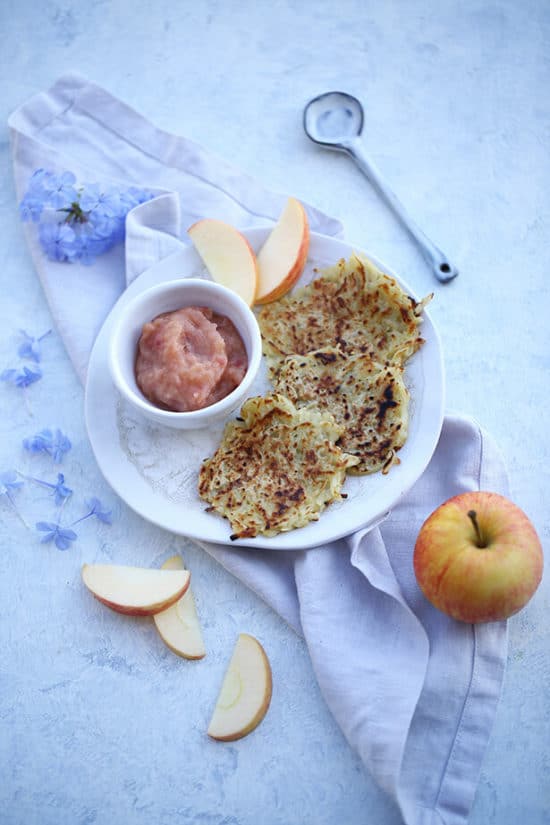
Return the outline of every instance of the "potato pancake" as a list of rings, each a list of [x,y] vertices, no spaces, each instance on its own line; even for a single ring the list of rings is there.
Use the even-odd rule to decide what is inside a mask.
[[[295,354],[301,355],[328,346],[337,346],[344,352],[360,352],[383,364],[403,365],[424,342],[419,332],[423,307],[431,297],[418,302],[404,292],[394,279],[382,272],[367,258],[354,255],[348,260],[341,259],[335,266],[323,271],[321,275],[306,286],[263,308],[258,317],[271,376],[275,375],[284,356]]]
[[[344,452],[336,443],[344,431],[329,413],[306,407],[299,409],[287,398],[277,393],[270,393],[265,396],[251,398],[246,401],[237,419],[226,424],[221,443],[215,454],[203,462],[199,476],[199,495],[217,512],[228,519],[232,530],[231,540],[255,537],[259,534],[269,536],[303,526],[317,519],[327,505],[342,498],[341,489],[348,469],[358,463],[359,459]]]
[[[333,346],[302,355],[287,356],[282,362],[274,380],[275,390],[289,398],[296,406],[313,405],[322,411],[329,412],[344,430],[337,443],[344,451],[357,457],[360,462],[349,469],[350,474],[366,474],[381,470],[385,473],[398,460],[397,452],[406,441],[408,428],[408,410],[409,394],[404,383],[402,367],[381,365],[362,353],[347,353]]]

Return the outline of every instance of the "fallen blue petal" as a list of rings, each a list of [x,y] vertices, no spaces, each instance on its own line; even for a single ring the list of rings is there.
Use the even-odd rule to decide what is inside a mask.
[[[24,482],[20,481],[18,475],[15,471],[12,470],[0,473],[0,496],[6,495],[11,499],[10,493],[23,486]]]
[[[19,488],[23,486],[24,482],[19,480],[19,475],[15,470],[11,470],[0,473],[0,497],[5,497],[24,526],[28,529],[28,526],[25,520],[21,515],[16,504],[14,494]]]
[[[14,369],[8,369],[3,371],[0,375],[0,380],[10,383],[19,388],[25,388],[29,386],[42,378],[42,371],[38,368],[32,370],[25,366],[21,371]]]
[[[55,500],[56,506],[61,504],[74,492],[65,483],[64,475],[59,472],[57,479],[57,483],[51,483],[31,476],[31,480],[42,486],[44,486],[52,490]]]
[[[59,505],[67,498],[73,493],[72,489],[68,487],[65,483],[64,475],[61,473],[59,473],[57,483],[54,485],[52,485],[54,493],[55,499],[56,504]]]
[[[68,437],[64,435],[60,429],[57,429],[54,439],[51,446],[51,454],[55,463],[61,463],[63,459],[64,454],[70,450],[72,446],[71,442]]]
[[[46,534],[40,539],[41,543],[48,543],[53,541],[59,550],[67,550],[72,542],[77,539],[77,534],[72,530],[68,528],[61,528],[59,524],[48,522],[39,522],[35,524],[37,530]]]
[[[27,358],[33,360],[38,363],[41,359],[41,341],[50,334],[51,330],[48,331],[38,338],[30,335],[24,330],[20,330],[20,332],[24,337],[24,341],[20,346],[18,350],[18,355],[23,358]]]
[[[107,524],[112,524],[111,511],[104,509],[102,504],[98,498],[94,497],[84,502],[89,509],[89,510],[86,514],[75,521],[72,525],[75,525],[87,519],[95,516],[100,522]]]
[[[42,378],[42,371],[38,368],[32,370],[25,366],[22,371],[17,377],[15,382],[18,387],[24,388],[34,383]]]
[[[10,383],[15,383],[15,378],[17,374],[17,370],[12,368],[11,369],[7,369],[3,371],[0,375],[0,380]]]
[[[94,516],[103,523],[110,524],[112,523],[112,511],[104,509],[103,505],[99,499],[94,497],[86,501],[86,505],[90,508],[90,515]]]
[[[57,429],[54,435],[50,429],[45,429],[31,437],[23,440],[23,446],[30,452],[35,454],[43,452],[52,456],[54,463],[61,463],[63,459],[64,454],[68,452],[72,446],[71,442],[67,436],[63,434],[61,430]]]
[[[30,438],[23,439],[23,445],[25,449],[34,454],[37,454],[43,452],[50,453],[53,441],[53,436],[51,430],[45,429]]]

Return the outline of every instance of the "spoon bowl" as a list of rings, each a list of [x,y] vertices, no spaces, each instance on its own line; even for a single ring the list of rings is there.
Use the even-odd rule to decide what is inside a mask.
[[[334,91],[319,95],[308,102],[303,112],[303,123],[306,134],[314,142],[323,147],[344,152],[351,156],[359,168],[398,217],[413,239],[439,282],[449,282],[458,275],[458,269],[452,265],[442,251],[422,232],[409,215],[402,204],[386,183],[366,152],[361,141],[364,119],[363,107],[359,100],[353,96],[344,92]]]
[[[323,146],[342,150],[351,139],[361,136],[364,120],[363,108],[360,102],[354,97],[346,93],[338,92],[331,92],[319,96],[311,100],[305,108],[304,113],[304,128],[306,133],[311,140]]]

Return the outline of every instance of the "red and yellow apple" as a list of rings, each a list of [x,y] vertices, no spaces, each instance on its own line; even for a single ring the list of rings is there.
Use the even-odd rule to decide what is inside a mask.
[[[213,280],[237,293],[250,306],[254,304],[258,283],[258,265],[255,253],[245,237],[234,227],[220,220],[205,218],[196,222],[188,229],[188,233],[195,247]]]
[[[309,251],[310,235],[308,219],[303,205],[295,198],[290,197],[275,226],[257,254],[259,280],[255,300],[256,304],[264,304],[280,298],[290,290],[303,272]]]
[[[186,570],[162,570],[121,565],[101,564],[84,564],[82,568],[82,578],[85,585],[98,600],[117,612],[135,616],[149,616],[164,610],[180,599],[189,587],[190,573]]]
[[[188,587],[184,595],[168,608],[155,614],[153,618],[157,629],[165,644],[175,653],[183,658],[195,660],[203,658],[206,654],[201,628],[191,587]],[[172,556],[163,564],[161,569],[168,570],[185,570],[181,556]]]
[[[543,567],[542,547],[534,527],[524,512],[507,498],[495,493],[480,491],[460,494],[443,503],[428,518],[421,527],[415,546],[413,560],[415,574],[422,592],[434,606],[457,620],[472,623],[502,620],[511,616],[523,608],[534,594],[541,580]]]
[[[272,676],[270,664],[264,649],[258,640],[249,634],[241,633],[238,638],[224,677],[207,733],[213,739],[224,741],[232,741],[243,737],[255,729],[265,716],[269,707],[272,693]]]

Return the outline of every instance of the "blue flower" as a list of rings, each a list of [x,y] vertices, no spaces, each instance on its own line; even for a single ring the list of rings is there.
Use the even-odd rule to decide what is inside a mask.
[[[54,174],[42,168],[38,168],[33,174],[30,179],[27,194],[46,200],[48,190],[51,186]]]
[[[18,475],[15,471],[12,470],[0,473],[0,496],[5,496],[14,505],[13,494],[17,489],[23,486],[23,482],[18,480]]]
[[[0,497],[5,497],[24,526],[28,529],[28,526],[25,520],[20,513],[15,502],[14,494],[23,484],[23,482],[18,480],[18,472],[11,470],[6,472],[0,473]]]
[[[49,453],[53,438],[51,431],[46,429],[29,438],[23,439],[23,447],[33,454],[37,454],[43,452]]]
[[[39,225],[39,239],[42,247],[48,258],[53,261],[63,262],[76,260],[79,254],[79,245],[77,236],[73,228],[65,223],[58,223],[46,222]]]
[[[102,504],[98,498],[94,497],[85,502],[87,507],[89,508],[89,512],[74,522],[72,526],[94,516],[103,523],[108,524],[112,524],[111,511],[105,510]]]
[[[38,522],[36,525],[37,530],[46,533],[41,539],[41,543],[48,543],[53,541],[59,550],[67,550],[72,542],[77,539],[77,534],[69,528],[63,528],[58,524],[47,522]]]
[[[46,204],[55,209],[69,209],[78,198],[78,193],[75,187],[76,178],[73,173],[66,171],[57,175],[48,173],[41,177],[39,183],[45,194]]]
[[[27,221],[38,222],[47,203],[48,197],[44,185],[52,175],[43,169],[38,169],[33,174],[29,182],[28,188],[19,206],[20,216],[23,221]]]
[[[26,331],[21,329],[20,332],[23,336],[25,340],[20,346],[18,350],[18,355],[23,358],[27,358],[38,363],[41,359],[41,349],[40,345],[43,339],[47,337],[51,333],[51,329],[49,330],[41,336],[37,338],[28,334]]]
[[[0,375],[0,380],[10,383],[19,388],[25,388],[34,383],[42,378],[42,372],[38,367],[34,371],[25,366],[21,371],[14,369],[8,369],[3,371]]]
[[[93,214],[100,216],[111,217],[115,217],[119,215],[121,210],[121,197],[120,192],[113,187],[109,187],[103,191],[98,184],[84,184],[79,201],[79,205],[83,212],[87,213],[88,219]]]
[[[60,429],[57,429],[51,445],[50,453],[52,456],[54,463],[58,464],[62,462],[64,454],[70,450],[72,446],[71,442],[68,437],[63,434]]]
[[[91,227],[82,232],[79,237],[80,244],[79,259],[83,264],[88,265],[92,264],[98,256],[109,250],[115,243],[113,235],[102,227],[98,230]]]
[[[31,177],[27,191],[19,204],[21,220],[37,222],[40,242],[47,256],[53,261],[92,263],[96,257],[124,239],[126,215],[132,208],[154,197],[153,192],[135,187],[124,188],[112,186],[102,187],[96,183],[87,183],[77,188],[75,176],[70,172],[56,174],[39,168]],[[49,207],[65,214],[62,222],[41,222],[44,209]]]
[[[55,436],[50,429],[45,429],[31,437],[23,440],[23,447],[32,453],[36,454],[44,452],[52,456],[54,463],[61,463],[63,459],[64,454],[70,450],[72,445],[68,437],[64,435],[60,429],[56,429]]]
[[[65,479],[63,474],[59,472],[57,479],[57,483],[51,486],[54,493],[55,499],[56,504],[59,505],[67,498],[73,493],[72,489],[65,485]]]
[[[72,489],[65,485],[65,479],[63,474],[59,473],[57,477],[57,483],[55,484],[31,477],[31,480],[43,486],[50,488],[55,498],[56,505],[60,505],[73,493]]]
[[[38,223],[40,219],[44,206],[43,202],[39,197],[26,194],[19,205],[19,211],[22,221]]]
[[[111,512],[104,509],[101,502],[98,498],[94,497],[85,502],[86,506],[90,508],[90,516],[95,516],[100,521],[107,524],[112,524]]]
[[[154,193],[148,190],[142,189],[135,187],[130,187],[121,193],[121,200],[125,205],[126,213],[136,206],[148,201],[154,198]]]

